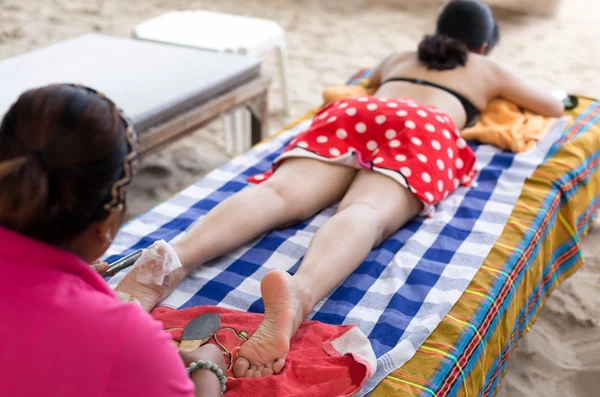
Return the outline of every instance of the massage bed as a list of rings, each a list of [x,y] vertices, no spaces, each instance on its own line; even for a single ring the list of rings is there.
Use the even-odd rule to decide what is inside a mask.
[[[549,294],[582,265],[580,243],[596,214],[600,189],[600,102],[579,97],[579,106],[565,114],[571,119],[560,121],[532,153],[517,155],[472,142],[480,170],[475,188],[461,188],[440,205],[433,220],[416,219],[370,254],[363,264],[335,291],[314,309],[309,318],[329,324],[357,324],[368,338],[377,360],[373,375],[358,394],[380,396],[491,396],[497,391],[509,357],[518,340],[533,324],[539,311]],[[270,233],[227,256],[211,262],[192,274],[162,305],[174,309],[185,309],[203,304],[260,313],[263,309],[259,291],[259,280],[273,267],[295,272],[314,230],[335,212],[332,206],[304,223]],[[159,239],[176,242],[190,225],[221,201],[247,186],[246,177],[266,170],[288,142],[309,123],[314,112],[310,112],[274,137],[221,167],[168,201],[125,226],[108,253],[107,260],[113,261]],[[359,84],[369,72],[360,72],[350,82]],[[109,281],[114,286],[124,275],[118,274]]]
[[[505,372],[507,360],[521,337],[533,325],[540,310],[550,293],[582,266],[581,240],[588,230],[598,210],[598,195],[600,191],[599,153],[600,145],[600,102],[579,97],[580,106],[570,112],[575,120],[569,127],[560,145],[525,184],[518,202],[503,232],[472,281],[456,304],[411,360],[387,377],[378,387],[372,396],[494,396]]]

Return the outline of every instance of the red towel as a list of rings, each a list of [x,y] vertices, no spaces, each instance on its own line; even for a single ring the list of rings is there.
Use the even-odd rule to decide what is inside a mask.
[[[236,311],[215,307],[197,307],[181,310],[159,307],[152,312],[155,318],[163,322],[165,331],[170,332],[175,341],[179,341],[186,325],[199,314],[216,313],[221,316],[221,328],[209,342],[219,346],[223,352],[228,366],[227,396],[233,397],[271,395],[283,397],[305,396],[351,396],[358,392],[375,370],[376,360],[368,340],[356,326],[335,326],[313,321],[305,321],[301,326],[291,341],[291,349],[287,357],[286,366],[280,374],[259,379],[246,378],[238,379],[232,377],[232,363],[236,360],[239,347],[248,339],[261,323],[263,315]]]

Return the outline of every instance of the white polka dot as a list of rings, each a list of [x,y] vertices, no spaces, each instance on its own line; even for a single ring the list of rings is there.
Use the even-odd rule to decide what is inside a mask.
[[[398,155],[396,155],[395,158],[398,162],[403,162],[407,160],[407,159],[406,155],[400,154]]]
[[[355,128],[358,133],[362,133],[366,132],[367,128],[365,124],[361,122],[356,124]]]
[[[347,107],[348,107],[348,103],[346,102],[342,103],[338,106],[338,108],[343,109]]]
[[[392,108],[397,108],[398,106],[398,104],[394,102],[388,102],[387,105],[387,107]]]
[[[347,133],[344,129],[339,129],[336,131],[336,135],[339,139],[343,139],[347,138],[348,134]]]
[[[335,157],[340,156],[341,152],[337,149],[335,148],[331,148],[329,151],[331,155],[335,156],[337,156]]]
[[[448,123],[452,122],[451,121],[449,117],[448,116],[444,116],[445,121]]]
[[[446,199],[448,197],[449,193],[449,191],[445,191],[443,195],[443,198]]]
[[[460,131],[457,129],[455,129],[454,132],[457,137],[460,137]]]
[[[330,117],[327,121],[329,123],[333,122],[338,118],[334,116]]]
[[[456,143],[458,148],[461,149],[465,148],[466,147],[466,143],[464,139],[463,138],[459,138]]]
[[[329,113],[327,112],[322,113],[319,117],[319,119],[326,119],[324,118],[328,117]]]
[[[355,108],[349,108],[346,110],[346,114],[349,116],[355,116],[357,113],[357,109]]]
[[[449,168],[448,171],[448,177],[450,180],[453,179],[453,172],[452,168]]]
[[[373,151],[377,149],[378,146],[376,141],[372,140],[368,141],[366,146],[368,150],[369,150]]]
[[[419,105],[415,102],[410,102],[409,101],[408,106],[412,108],[417,108]]]
[[[261,181],[265,179],[265,175],[261,174],[254,176],[254,179],[258,181]]]
[[[421,109],[420,108],[417,112],[417,114],[421,117],[427,117],[428,115],[429,114],[425,111]]]
[[[401,173],[406,177],[410,177],[412,174],[412,172],[410,168],[406,167],[402,167],[400,170]]]
[[[383,162],[385,160],[381,157],[378,157],[374,159],[373,162],[375,164],[379,164]]]
[[[360,102],[367,102],[369,99],[370,98],[362,97],[357,100]]]
[[[423,172],[421,176],[423,181],[427,183],[430,183],[431,181],[431,177],[427,172]]]
[[[439,179],[437,184],[438,188],[438,191],[441,192],[443,191],[444,185],[442,181],[440,180]]]
[[[377,124],[382,125],[386,120],[386,116],[382,115],[380,115],[376,117],[375,120]]]
[[[441,123],[444,123],[445,121],[440,115],[436,115],[436,120]]]
[[[437,159],[436,163],[438,167],[441,171],[443,171],[445,167],[444,163],[441,159]]]
[[[390,140],[396,137],[396,131],[392,129],[390,129],[385,132],[385,137],[389,140]]]
[[[453,159],[454,155],[454,153],[451,148],[448,148],[447,151],[448,157],[451,159]]]
[[[366,106],[366,107],[368,110],[373,111],[377,109],[378,109],[378,108],[377,104],[371,103]]]
[[[391,142],[390,140],[389,146],[393,148],[396,148],[400,146],[401,144],[399,140],[392,140]]]
[[[464,167],[464,163],[462,159],[461,158],[457,158],[456,161],[456,168],[460,170],[461,169]]]
[[[317,142],[320,143],[324,143],[328,142],[328,137],[324,136],[320,136],[317,138]]]
[[[400,110],[396,112],[396,115],[400,117],[404,117],[408,115],[408,112],[405,110]]]
[[[416,137],[412,137],[414,138],[411,138],[412,143],[418,146],[421,146],[422,145],[422,141],[418,138]]]
[[[456,190],[457,189],[459,185],[459,180],[455,178],[454,180],[454,184]]]
[[[386,98],[378,98],[379,102],[388,102],[388,99]]]
[[[417,157],[421,162],[426,163],[427,163],[428,160],[426,156],[422,154],[418,154]]]
[[[380,149],[377,149],[373,151],[372,154],[375,155],[379,153]]]
[[[428,123],[428,124],[425,125],[426,130],[430,132],[435,132],[436,129],[435,128],[433,125]]]
[[[413,121],[409,120],[408,119],[405,123],[405,127],[410,129],[414,129],[416,126],[416,125]]]
[[[305,142],[303,141],[298,143],[297,142],[297,146],[303,148],[308,148],[309,145]]]
[[[431,193],[427,192],[426,191],[425,195],[428,201],[429,202],[433,202],[434,198],[434,197]]]
[[[438,140],[433,140],[431,142],[432,146],[435,150],[439,150],[441,149],[441,145]]]
[[[451,139],[452,136],[451,135],[450,131],[449,131],[446,129],[445,128],[442,132],[445,138],[450,139]]]

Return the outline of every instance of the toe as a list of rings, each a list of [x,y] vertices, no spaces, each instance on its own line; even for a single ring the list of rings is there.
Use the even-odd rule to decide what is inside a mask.
[[[273,369],[274,373],[279,373],[284,368],[285,364],[285,358],[280,358],[276,360],[273,365]]]
[[[268,363],[262,371],[262,376],[264,377],[273,375],[274,373],[272,366],[272,363],[269,364]]]
[[[265,366],[263,365],[255,367],[253,375],[253,378],[261,378],[262,376],[262,372]]]
[[[236,361],[234,365],[233,372],[235,377],[240,378],[246,376],[246,374],[250,368],[250,364],[247,359],[240,357],[236,360]]]

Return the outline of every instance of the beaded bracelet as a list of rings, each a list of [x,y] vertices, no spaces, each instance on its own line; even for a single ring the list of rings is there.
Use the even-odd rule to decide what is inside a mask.
[[[227,379],[223,372],[217,365],[210,362],[211,361],[205,361],[199,360],[196,362],[192,362],[187,369],[188,375],[192,376],[191,375],[195,370],[200,369],[207,369],[214,373],[218,378],[221,385],[221,389],[222,395],[226,390],[226,383]]]

